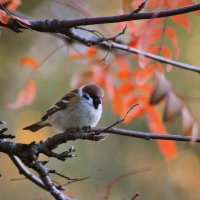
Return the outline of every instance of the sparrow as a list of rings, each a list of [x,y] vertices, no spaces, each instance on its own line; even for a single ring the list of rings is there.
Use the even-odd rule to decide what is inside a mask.
[[[104,90],[100,86],[93,84],[86,84],[77,89],[72,90],[57,102],[56,102],[54,106],[47,110],[41,120],[33,124],[23,128],[23,130],[29,130],[35,132],[42,128],[46,126],[52,126],[56,132],[65,132],[63,131],[74,129],[91,128],[96,126],[100,119],[102,114],[102,99],[104,95]]]

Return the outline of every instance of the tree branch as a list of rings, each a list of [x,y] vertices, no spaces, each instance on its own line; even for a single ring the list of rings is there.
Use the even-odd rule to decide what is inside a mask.
[[[121,44],[114,42],[110,42],[111,46],[115,49],[116,49],[124,51],[129,52],[136,54],[141,55],[148,58],[158,61],[162,63],[169,64],[179,68],[187,70],[196,72],[200,72],[200,66],[196,66],[180,62],[173,60],[160,56],[143,51],[132,47],[126,46],[128,45]],[[108,47],[109,45],[108,43],[107,45],[105,41],[101,46]]]
[[[137,48],[129,47],[128,45],[116,43],[117,42],[107,41],[103,40],[103,38],[95,37],[86,38],[86,37],[79,34],[72,28],[72,29],[67,30],[65,34],[70,38],[74,40],[78,41],[83,44],[88,45],[95,45],[111,50],[119,50],[127,52],[129,52],[140,55],[163,63],[172,65],[180,68],[183,69],[196,72],[200,72],[200,66],[195,66],[184,63],[183,63],[166,58],[140,50],[136,49]]]
[[[64,30],[74,27],[78,26],[82,26],[98,24],[105,24],[121,22],[136,20],[149,19],[161,18],[166,17],[182,14],[192,12],[199,10],[200,10],[200,3],[199,3],[187,6],[168,10],[165,10],[154,12],[134,13],[134,12],[127,14],[110,16],[98,17],[85,18],[66,20],[51,19],[41,20],[29,20],[27,21],[31,24],[30,25],[19,23],[17,23],[17,20],[12,20],[7,24],[0,23],[0,25],[11,29],[15,26],[15,30],[20,29],[28,29],[28,28],[33,30],[42,32],[61,33],[63,29]]]
[[[99,24],[100,22],[104,23],[115,23],[120,21],[114,21],[118,18],[123,21],[131,20],[148,19],[152,19],[160,17],[164,17],[181,14],[195,11],[200,10],[200,2],[199,4],[195,4],[188,6],[174,9],[155,12],[141,13],[131,13],[123,15],[107,17],[103,17],[85,18],[69,20],[56,20],[58,19],[50,20],[48,19],[43,21],[41,20],[32,20],[27,17],[23,17],[32,24],[30,25],[24,25],[21,21],[20,23],[15,19],[10,19],[9,24],[2,24],[0,21],[0,26],[3,26],[12,29],[12,30],[27,29],[44,32],[57,33],[65,34],[70,38],[74,40],[78,41],[83,44],[90,45],[98,45],[102,47],[110,50],[114,49],[141,55],[148,58],[164,63],[168,64],[184,69],[196,72],[200,72],[200,66],[194,66],[189,64],[183,63],[166,58],[140,50],[130,47],[126,45],[115,42],[109,41],[105,38],[95,37],[88,38],[84,37],[77,33],[76,33],[74,29],[69,29],[69,28],[78,26],[82,25],[86,25]],[[147,18],[142,18],[145,16]],[[61,37],[63,38],[61,34],[60,38]]]
[[[45,167],[45,162],[38,161],[39,154],[43,153],[44,154],[50,157],[54,157],[58,159],[63,161],[67,158],[73,157],[74,153],[73,147],[68,149],[70,150],[60,153],[53,154],[52,150],[56,149],[58,145],[65,143],[68,141],[78,139],[96,141],[103,139],[102,133],[109,133],[117,135],[139,138],[147,140],[160,140],[187,141],[192,141],[192,136],[187,136],[168,134],[156,134],[152,133],[135,131],[123,129],[115,128],[102,127],[100,128],[94,128],[87,132],[84,129],[71,131],[67,131],[63,133],[57,134],[49,138],[45,141],[42,141],[38,143],[24,144],[12,142],[8,141],[4,139],[0,139],[0,152],[3,152],[9,155],[21,173],[25,175],[29,179],[40,187],[46,190],[52,194],[57,200],[72,200],[72,198],[63,195],[60,190],[63,190],[63,186],[59,185],[58,186],[54,185],[49,176],[52,171]],[[27,166],[31,168],[36,171],[40,175],[40,179],[35,176],[27,170],[21,162],[21,161]],[[200,137],[198,137],[195,142],[200,142]],[[20,159],[16,158],[15,156],[19,157]]]
[[[178,135],[172,133],[172,134],[153,133],[143,132],[129,130],[116,128],[111,128],[107,130],[106,129],[105,133],[109,133],[117,135],[126,136],[130,137],[139,138],[147,140],[163,140],[180,141],[187,142],[192,141],[192,136],[188,136]],[[101,128],[97,128],[92,131],[96,132],[101,132],[102,129],[102,131],[107,127],[103,127]],[[200,143],[200,137],[196,137],[198,138],[194,141]]]
[[[23,174],[26,178],[30,180],[37,185],[43,189],[47,190],[42,181],[40,180],[42,179],[40,179],[31,173],[24,165],[18,157],[11,155],[9,155],[10,158],[18,169],[19,170],[19,174]]]

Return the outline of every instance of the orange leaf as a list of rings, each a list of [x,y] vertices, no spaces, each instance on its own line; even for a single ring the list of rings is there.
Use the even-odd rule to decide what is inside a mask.
[[[191,23],[189,18],[186,14],[182,14],[182,15],[171,16],[171,18],[174,22],[178,24],[189,32],[191,31]]]
[[[4,23],[2,24],[7,24],[9,19],[12,17],[5,12],[6,11],[0,10],[0,22]]]
[[[36,95],[36,88],[35,84],[33,80],[28,80],[26,83],[26,87],[25,85],[26,91],[26,105],[28,105],[32,104],[35,99]]]
[[[111,79],[109,75],[108,74],[105,78],[104,76],[104,81],[105,87],[109,96],[111,100],[114,100],[116,97],[116,92],[115,87],[112,80]]]
[[[5,11],[1,10],[0,11],[0,22],[4,23],[2,24],[7,24],[9,20],[9,19],[13,18],[11,19],[16,19],[24,24],[29,25],[31,25],[30,22],[26,21],[28,20],[22,19],[20,18],[10,14],[7,14]]]
[[[123,103],[123,100],[121,94],[117,94],[117,96],[116,94],[117,98],[113,99],[112,104],[112,109],[114,113],[120,116],[124,116],[124,113],[128,112],[127,111]]]
[[[97,49],[94,47],[88,47],[87,51],[86,56],[91,57],[95,56],[97,53]]]
[[[148,117],[149,115],[148,125],[152,133],[162,134],[166,134],[167,132],[162,121],[161,120],[160,116],[157,109],[156,108],[152,106],[148,106]],[[157,140],[156,143],[160,151],[163,155],[165,157],[165,161],[167,162],[171,160],[172,158],[176,157],[177,153],[177,149],[175,143],[172,141]]]
[[[22,66],[27,65],[33,69],[37,69],[39,67],[39,63],[36,59],[29,57],[26,57],[22,58],[20,63],[21,63]]]
[[[25,85],[24,89],[21,91],[19,93],[15,102],[13,103],[11,103],[7,104],[7,108],[12,109],[18,109],[24,106],[28,106],[28,105],[32,104],[35,99],[36,95],[36,91],[35,82],[34,84],[33,80],[28,80]]]
[[[179,49],[177,40],[176,33],[174,29],[175,28],[170,27],[166,27],[166,35],[168,36],[172,43],[175,49],[175,57],[178,58],[179,56]]]
[[[161,46],[161,50],[164,57],[169,58],[173,57],[172,56],[170,48],[166,46]]]
[[[122,94],[126,95],[130,92],[132,92],[134,87],[132,83],[129,81],[127,81],[122,83],[117,87],[119,88],[117,88],[120,95],[124,95]]]
[[[176,157],[177,155],[177,149],[175,143],[172,141],[157,140],[156,142],[159,149],[161,151],[165,158],[165,161],[168,162],[172,159]]]
[[[26,95],[25,91],[23,90],[19,92],[17,99],[14,103],[11,103],[7,104],[7,108],[14,110],[22,107],[25,101]]]
[[[169,64],[167,64],[166,67],[166,72],[170,72],[172,70],[173,66]]]
[[[74,59],[79,59],[83,58],[83,55],[80,53],[69,53],[68,56],[69,58]]]
[[[68,57],[74,59],[81,59],[91,57],[93,57],[97,55],[97,49],[94,47],[88,47],[86,51],[87,52],[82,53],[78,52],[79,53],[72,53],[68,54]]]
[[[21,3],[21,0],[14,0],[10,1],[6,1],[9,2],[7,6],[6,7],[7,9],[13,11],[11,10],[15,10]]]
[[[129,70],[122,70],[116,73],[116,77],[119,79],[125,79],[130,77],[131,73]]]
[[[122,71],[129,71],[129,63],[128,63],[126,58],[123,56],[118,55],[118,57],[117,55],[115,60],[119,67]]]
[[[145,84],[152,76],[155,71],[156,68],[155,65],[151,64],[153,65],[147,65],[149,66],[143,69],[141,69],[139,68],[134,70],[133,72],[133,76],[137,84],[141,86]]]

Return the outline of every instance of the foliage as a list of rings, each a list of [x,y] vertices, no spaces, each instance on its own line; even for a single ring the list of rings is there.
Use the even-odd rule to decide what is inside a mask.
[[[82,51],[77,50],[75,46],[76,41],[65,40],[67,46],[71,48],[68,54],[67,59],[75,60],[82,63],[82,68],[70,79],[74,88],[88,82],[93,82],[100,85],[105,89],[107,98],[105,99],[105,103],[110,103],[113,113],[118,117],[122,118],[129,108],[136,104],[140,104],[130,112],[124,123],[127,124],[142,117],[145,118],[147,126],[152,133],[161,134],[167,134],[166,122],[175,120],[181,116],[182,120],[182,129],[183,135],[191,135],[194,142],[197,139],[199,131],[199,125],[183,99],[174,91],[173,86],[166,78],[166,74],[172,71],[174,67],[171,64],[158,62],[145,56],[141,53],[138,55],[131,55],[116,49],[112,49],[112,43],[110,49],[105,49],[96,45],[90,44]],[[95,30],[83,29],[76,27],[82,33],[86,32],[94,37],[102,39],[107,42],[115,42],[121,44],[126,44],[130,47],[146,52],[164,57],[168,59],[178,59],[181,52],[178,42],[178,37],[177,30],[173,27],[176,23],[183,31],[191,32],[192,28],[190,18],[187,14],[173,15],[167,18],[154,18],[138,21],[134,20],[115,23],[112,34],[106,30],[107,35],[115,35],[114,33],[118,32],[120,33],[108,38],[98,31]],[[36,84],[34,78],[27,78],[23,87],[17,96],[15,102],[6,104],[8,109],[19,109],[25,106],[30,106],[37,99]],[[21,3],[19,0],[0,0],[1,7],[0,12],[0,23],[7,26],[12,20],[26,27],[31,25],[30,21],[14,15],[14,12]],[[153,0],[146,1],[145,5],[141,7],[142,12],[166,10],[173,9],[194,4],[195,2],[191,0],[178,0],[174,1],[168,0],[163,1]],[[175,142],[170,141],[156,140],[159,151],[164,155],[165,160],[169,161],[177,155],[177,148]],[[30,68],[35,72],[40,68],[44,61],[50,57],[55,51],[41,62],[36,58],[26,55],[21,60],[20,65],[24,68]],[[132,12],[140,6],[145,1],[140,0],[121,0],[121,9],[117,11],[120,15]],[[95,15],[90,12],[82,1],[78,1],[78,3],[73,4],[67,3],[63,5],[79,11],[85,16],[93,17]],[[200,12],[192,12],[198,16]],[[101,24],[98,28],[103,29]],[[126,38],[122,38],[125,33]],[[163,110],[159,109],[162,105]],[[20,31],[16,28],[16,32]]]

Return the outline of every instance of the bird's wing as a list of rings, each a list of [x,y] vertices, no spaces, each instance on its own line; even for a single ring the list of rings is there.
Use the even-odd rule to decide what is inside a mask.
[[[57,102],[54,105],[54,106],[47,110],[45,114],[41,119],[42,121],[46,120],[49,116],[57,112],[58,111],[66,109],[72,101],[73,101],[74,97],[78,95],[78,90],[76,90],[78,89],[74,90],[70,92],[67,94]]]

